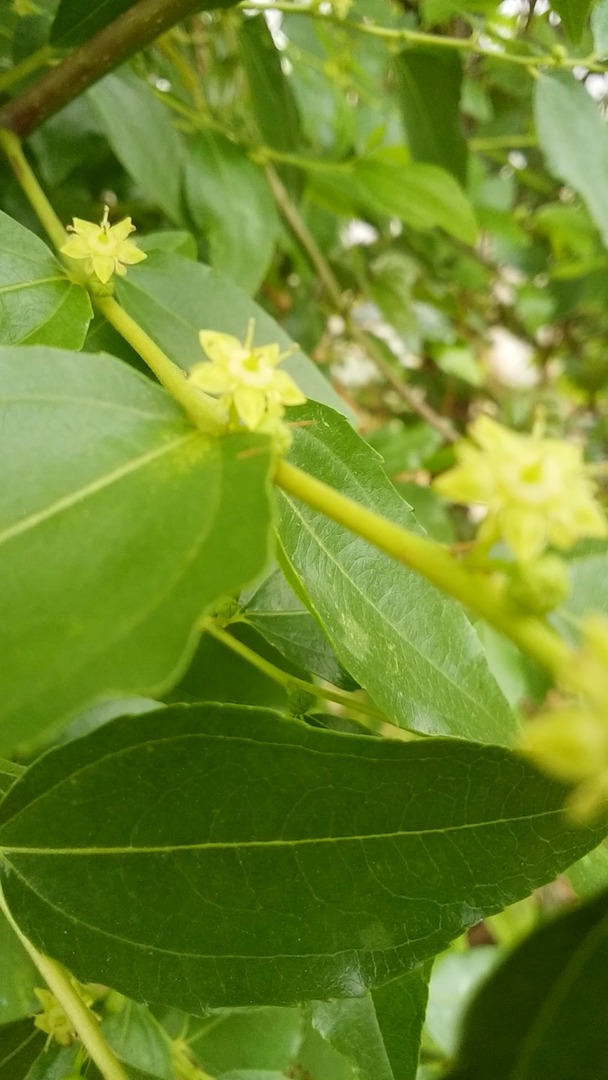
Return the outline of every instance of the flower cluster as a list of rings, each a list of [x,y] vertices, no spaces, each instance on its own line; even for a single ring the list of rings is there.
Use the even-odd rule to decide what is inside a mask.
[[[283,420],[286,407],[305,403],[306,398],[289,374],[278,369],[278,365],[291,352],[281,352],[277,343],[253,347],[254,322],[250,319],[244,343],[229,334],[205,330],[199,332],[200,344],[210,360],[194,365],[190,372],[190,383],[202,391],[219,398],[218,405],[228,426],[233,429],[240,427],[270,435],[279,449],[283,451],[289,447],[289,431]]]
[[[526,563],[536,558],[549,546],[559,549],[569,549],[580,537],[604,537],[608,535],[606,519],[595,499],[595,487],[583,459],[581,447],[557,439],[545,438],[538,427],[529,435],[515,433],[486,416],[481,416],[470,425],[469,438],[456,445],[457,465],[434,482],[435,491],[457,502],[481,504],[487,511],[478,534],[479,541],[488,547],[501,540],[507,545],[517,562]]]
[[[583,622],[583,643],[579,650],[573,652],[571,662],[560,677],[564,689],[577,694],[577,699],[560,709],[545,714],[526,725],[519,741],[519,750],[541,769],[563,782],[574,785],[566,803],[573,817],[582,822],[592,820],[608,808],[608,621],[600,615],[590,615]]]
[[[113,226],[109,225],[109,208],[106,204],[101,224],[97,225],[91,222],[77,218],[73,218],[73,224],[67,227],[68,232],[74,233],[61,248],[61,253],[71,258],[84,261],[84,269],[86,274],[95,278],[105,286],[114,274],[125,276],[127,266],[136,264],[148,257],[134,243],[126,238],[136,229],[129,216]]]

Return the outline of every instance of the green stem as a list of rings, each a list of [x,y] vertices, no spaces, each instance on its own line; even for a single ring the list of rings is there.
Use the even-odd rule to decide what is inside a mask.
[[[190,385],[184,371],[171,361],[153,340],[125,310],[111,297],[93,297],[94,303],[107,320],[135,350],[155,374],[159,381],[177,402],[182,406],[193,423],[202,430],[210,434],[220,434],[226,427],[218,418],[214,403],[203,394]]]
[[[67,238],[67,233],[40,185],[23,152],[19,138],[12,131],[0,128],[0,145],[3,149],[18,182],[44,228],[57,250],[64,244]]]
[[[306,693],[341,705],[349,710],[373,718],[379,722],[386,723],[386,717],[373,707],[347,693],[331,690],[290,675],[259,655],[253,650],[208,618],[202,621],[201,628],[258,669],[262,673],[285,689],[288,693],[295,688]]]
[[[337,522],[418,573],[447,594],[453,597],[505,634],[523,651],[557,677],[570,657],[570,649],[546,623],[518,611],[504,600],[497,584],[484,575],[470,571],[440,544],[418,534],[410,532],[368,509],[286,462],[281,460],[276,468],[274,480],[278,487]]]
[[[377,26],[370,19],[364,22],[341,18],[333,12],[321,12],[318,7],[308,7],[290,0],[274,0],[268,4],[264,4],[264,10],[271,9],[290,14],[306,16],[331,23],[344,29],[379,38],[396,43],[404,43],[469,52],[475,55],[498,61],[535,69],[539,67],[570,70],[576,67],[583,67],[590,71],[603,73],[608,68],[606,64],[598,61],[597,56],[593,53],[585,57],[573,57],[557,55],[553,53],[536,54],[511,53],[505,50],[503,42],[497,42],[496,48],[481,44],[476,33],[466,38],[437,35],[403,27],[393,28]],[[240,6],[245,11],[261,11],[262,6],[245,0]]]
[[[342,315],[348,335],[361,346],[389,384],[409,407],[439,433],[446,442],[453,442],[458,438],[458,434],[449,420],[436,412],[423,397],[407,385],[371,339],[353,318],[343,296],[341,287],[328,262],[305,223],[273,167],[267,163],[265,170],[269,184],[277,205],[316,271],[334,308]]]
[[[118,65],[162,34],[167,29],[201,7],[201,0],[138,0],[122,14],[69,56],[0,110],[0,126],[8,128],[23,138],[44,121]]]
[[[70,980],[69,975],[59,963],[39,952],[17,925],[0,890],[0,908],[13,930],[69,1019],[75,1031],[90,1057],[96,1065],[105,1080],[129,1080],[127,1072],[101,1034],[98,1020],[84,1002]]]

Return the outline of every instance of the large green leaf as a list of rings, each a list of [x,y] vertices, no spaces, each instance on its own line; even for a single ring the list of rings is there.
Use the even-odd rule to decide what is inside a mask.
[[[265,441],[248,435],[211,441],[193,429],[164,391],[114,358],[86,356],[40,348],[1,350],[0,451],[4,471],[0,497],[0,592],[5,616],[0,632],[3,675],[0,708],[0,745],[7,748],[26,743],[95,697],[155,690],[175,678],[194,646],[193,627],[202,610],[222,593],[240,587],[262,569],[266,554],[268,523]]]
[[[54,344],[61,347],[78,349],[82,346],[92,314],[89,296],[83,288],[69,280],[63,268],[40,239],[0,210],[0,344]]]
[[[460,113],[460,99],[462,80],[462,61],[454,51],[408,48],[399,54],[396,65],[400,102],[407,134],[408,145],[415,160],[440,166],[452,173],[462,183],[466,182],[467,160],[467,148],[461,126]]]
[[[146,262],[130,269],[128,277],[117,283],[117,296],[124,307],[166,352],[175,363],[186,369],[205,358],[198,339],[199,329],[212,329],[230,333],[243,341],[249,319],[255,318],[255,343],[261,345],[276,341],[287,352],[293,345],[292,341],[276,322],[244,292],[236,286],[219,277],[208,267],[169,253],[157,253]],[[350,411],[320,372],[302,352],[296,349],[283,365],[307,396],[324,402],[350,416]]]
[[[280,544],[291,572],[326,633],[343,665],[368,692],[394,723],[428,733],[456,735],[484,742],[508,743],[514,735],[514,717],[490,672],[478,637],[459,607],[414,573],[292,497],[280,491],[278,529]],[[411,530],[419,529],[408,505],[401,499],[384,473],[379,456],[340,418],[311,403],[294,412],[294,416],[306,423],[296,428],[290,461],[338,490]]]
[[[450,1080],[536,1080],[549,1077],[554,1080],[598,1080],[605,1076],[608,1056],[608,1028],[601,1020],[608,1005],[606,974],[608,963],[608,893],[603,893],[593,901],[541,928],[515,950],[481,990],[468,1014],[454,1065],[448,1075]]]
[[[594,4],[594,0],[551,0],[550,8],[560,16],[564,29],[575,47],[579,45],[586,26],[589,14]]]
[[[183,153],[182,139],[173,126],[165,109],[154,96],[150,87],[125,67],[116,73],[108,75],[87,91],[87,97],[97,120],[117,158],[153,204],[161,207],[172,221],[178,224],[183,224],[181,197],[181,176]]]
[[[557,73],[540,76],[535,85],[535,115],[539,141],[549,169],[554,175],[567,182],[583,199],[604,240],[604,244],[608,246],[608,188],[606,184],[608,169],[608,129],[596,103],[581,84],[570,74]]]
[[[244,150],[220,135],[201,131],[189,139],[185,173],[185,193],[190,213],[198,229],[207,235],[210,263],[219,275],[224,275],[250,293],[254,293],[262,282],[271,260],[279,228],[279,221],[273,198],[263,173],[248,157]]]
[[[210,1005],[285,1004],[315,998],[357,996],[402,974],[441,949],[465,927],[529,893],[598,843],[602,831],[571,827],[562,808],[564,790],[507,751],[444,738],[410,742],[370,739],[318,730],[261,709],[217,705],[172,707],[115,721],[38,759],[0,805],[1,870],[7,902],[19,924],[38,947],[62,961],[81,979],[108,983],[130,996],[196,1012]]]

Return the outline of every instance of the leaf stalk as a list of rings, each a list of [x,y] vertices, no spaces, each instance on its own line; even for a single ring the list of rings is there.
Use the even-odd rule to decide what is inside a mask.
[[[64,968],[56,961],[38,951],[28,937],[23,933],[11,914],[3,894],[0,889],[0,908],[14,932],[71,1022],[72,1026],[90,1057],[97,1066],[104,1080],[129,1080],[127,1073],[100,1031],[99,1022],[80,996]]]

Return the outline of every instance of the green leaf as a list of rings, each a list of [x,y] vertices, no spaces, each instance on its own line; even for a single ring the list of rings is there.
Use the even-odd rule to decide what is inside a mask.
[[[24,770],[24,766],[18,765],[0,757],[0,798],[2,798],[16,779],[21,775]]]
[[[29,743],[95,698],[154,691],[175,680],[194,646],[194,624],[206,607],[221,594],[242,586],[262,569],[266,556],[268,521],[266,478],[268,462],[265,440],[247,435],[211,441],[193,429],[164,391],[114,358],[86,356],[38,348],[0,350],[3,375],[0,403],[0,456],[5,464],[0,499],[0,577],[3,608],[12,614],[0,628],[0,652],[3,658],[3,691],[0,707],[0,744],[6,748]]]
[[[497,946],[464,949],[455,947],[435,960],[430,980],[425,1022],[425,1030],[437,1050],[448,1060],[454,1057],[457,1048],[464,1013],[479,987],[499,962],[501,951]]]
[[[124,998],[120,1010],[106,1013],[101,1024],[101,1034],[123,1062],[161,1080],[174,1080],[170,1041],[168,1035],[146,1007]]]
[[[390,216],[396,217],[415,228],[428,229],[438,226],[465,243],[473,244],[477,236],[477,225],[471,204],[458,182],[444,169],[432,164],[405,162],[399,147],[378,152],[374,157],[359,160],[355,167],[355,176],[370,208]]]
[[[189,1048],[206,1071],[214,1077],[236,1069],[251,1070],[274,1070],[284,1077],[289,1066],[295,1059],[302,1041],[304,1019],[303,1010],[284,1008],[258,1008],[252,1009],[226,1010],[222,1013],[214,1013],[203,1021],[191,1019],[187,1034]]]
[[[420,1041],[428,995],[428,986],[431,964],[426,963],[391,982],[372,991],[371,996],[379,1029],[381,1034],[386,1054],[395,1080],[408,1080],[415,1077],[419,1054]]]
[[[32,1064],[23,1080],[72,1080],[76,1066],[76,1061],[80,1045],[76,1043],[69,1047],[63,1047],[51,1041],[50,1045],[45,1045],[43,1050]],[[132,1080],[139,1080],[136,1076]]]
[[[554,175],[567,182],[583,198],[592,217],[602,236],[604,244],[608,246],[608,188],[606,184],[608,169],[608,130],[595,102],[580,83],[570,74],[557,73],[549,75],[541,75],[535,83],[535,115],[539,141],[549,169]]]
[[[136,0],[73,0],[61,0],[52,26],[50,40],[52,44],[64,47],[78,47],[121,15],[136,5]],[[232,6],[237,0],[201,0],[197,6],[199,10],[210,10]]]
[[[34,1027],[31,1019],[26,1019],[0,1028],[0,1080],[19,1080],[26,1075],[30,1066],[39,1056],[44,1047],[46,1037]]]
[[[579,45],[586,26],[589,13],[594,4],[594,0],[551,0],[551,8],[560,18],[565,31],[572,43],[575,47]]]
[[[429,968],[425,965],[369,993],[363,997],[316,1003],[313,1008],[312,1019],[315,1029],[337,1050],[353,1063],[357,1080],[416,1080],[421,1032],[426,1004]]]
[[[395,724],[431,734],[450,734],[486,742],[510,743],[515,730],[515,720],[488,667],[479,639],[458,605],[441,594],[418,575],[282,491],[278,494],[278,532],[282,551],[299,590],[322,625],[341,662]],[[294,429],[295,438],[290,457],[291,462],[367,507],[412,530],[419,529],[408,505],[401,499],[383,471],[378,455],[340,418],[311,403],[292,413],[306,424]]]
[[[289,705],[285,689],[227,647],[209,635],[203,634],[193,658],[184,676],[166,697],[169,701],[186,703],[208,701],[258,705],[286,712]],[[249,626],[238,625],[231,628],[232,635],[252,649],[280,666],[281,657]]]
[[[242,20],[238,30],[238,42],[250,89],[252,112],[264,140],[269,146],[286,151],[296,151],[301,144],[300,119],[295,99],[288,79],[282,69],[280,56],[273,41],[269,28],[263,15]]]
[[[0,343],[5,345],[24,344],[55,344],[62,347],[78,349],[82,346],[92,314],[88,293],[81,287],[68,279],[64,269],[41,240],[0,210]]]
[[[183,141],[173,126],[165,109],[154,96],[150,87],[125,67],[115,73],[108,75],[87,91],[87,98],[113,152],[129,174],[153,204],[160,207],[174,223],[183,224],[181,193],[181,175],[183,152]]]
[[[0,805],[1,870],[7,903],[23,930],[39,948],[65,963],[80,980],[109,983],[130,997],[159,1002],[196,1013],[210,1006],[273,1004],[358,995],[398,977],[438,951],[467,926],[527,894],[599,843],[603,831],[570,827],[562,807],[565,791],[507,751],[445,738],[408,742],[364,738],[318,730],[261,709],[217,705],[179,706],[113,722],[38,759]]]
[[[600,57],[604,57],[608,52],[608,0],[600,0],[593,7],[591,14],[591,27],[593,38],[594,50]]]
[[[578,897],[582,899],[587,899],[608,888],[608,847],[603,843],[569,868],[567,876]]]
[[[546,1077],[556,1080],[596,1080],[604,1074],[604,1064],[608,1055],[608,1032],[604,1023],[598,1021],[607,1008],[606,973],[608,962],[608,893],[603,893],[592,902],[542,927],[513,952],[482,989],[468,1013],[454,1065],[447,1080],[511,1080],[535,1080]]]
[[[340,665],[322,629],[293,591],[280,571],[275,571],[248,597],[241,610],[248,623],[254,627],[280,652],[302,668],[340,687],[351,690],[357,685]]]
[[[199,132],[189,139],[185,173],[185,194],[190,213],[197,228],[207,235],[210,263],[217,273],[225,276],[250,293],[255,293],[268,270],[279,229],[279,221],[273,198],[262,171],[248,157],[244,150],[222,136],[208,132]]]
[[[205,358],[198,339],[199,329],[213,329],[232,334],[243,341],[249,319],[255,318],[255,343],[260,345],[276,342],[286,351],[294,344],[282,328],[242,290],[216,275],[209,267],[175,255],[160,253],[128,271],[128,277],[117,282],[117,296],[122,305],[165,351],[174,362],[186,369]],[[352,416],[349,409],[316,367],[300,350],[295,350],[282,366],[289,372],[307,396],[325,402],[344,414]]]
[[[414,160],[439,166],[451,172],[462,185],[466,182],[467,162],[467,147],[462,131],[460,117],[460,101],[462,81],[462,63],[459,56],[451,50],[407,49],[400,53],[395,62],[398,83],[399,99],[407,134],[408,145]]]
[[[40,985],[41,978],[25,950],[4,916],[0,912],[0,947],[1,967],[0,1000],[0,1025],[10,1024],[39,1009],[39,1003],[33,992],[34,987]]]
[[[50,37],[51,44],[69,47],[75,47],[85,42],[96,33],[134,5],[135,0],[75,0],[60,0],[52,27]]]

